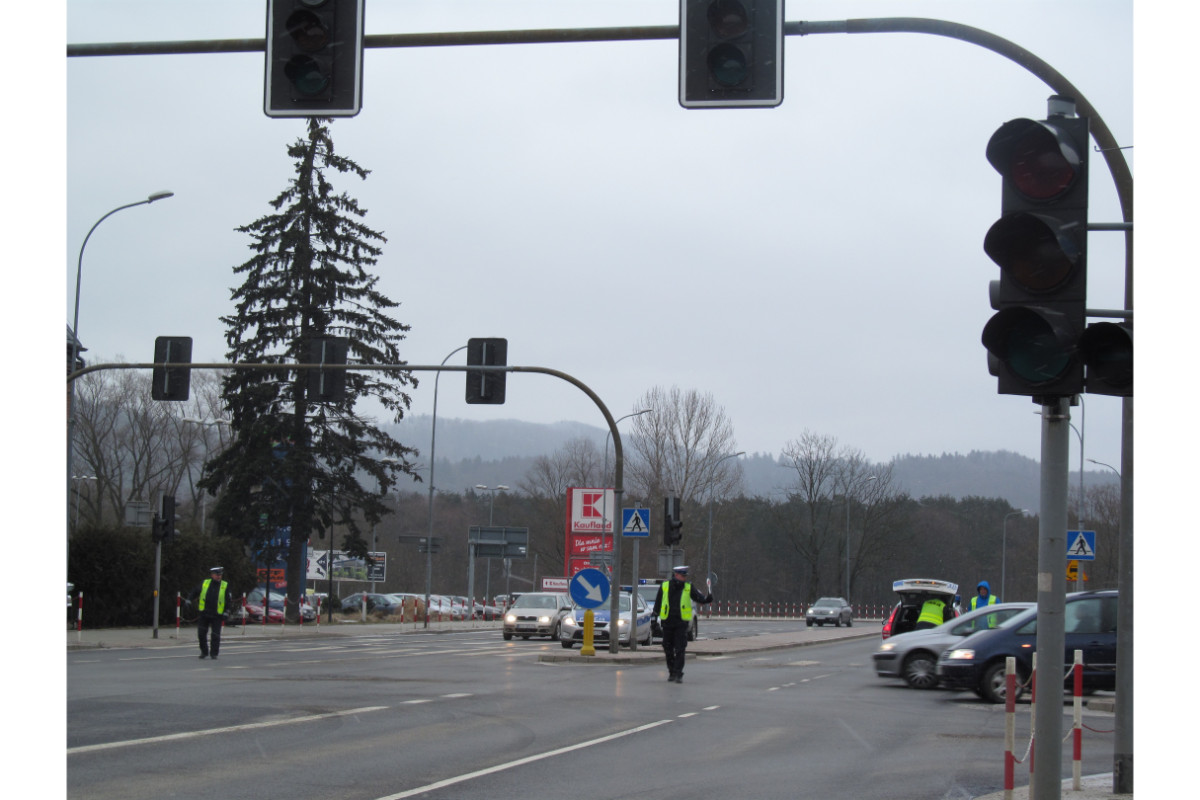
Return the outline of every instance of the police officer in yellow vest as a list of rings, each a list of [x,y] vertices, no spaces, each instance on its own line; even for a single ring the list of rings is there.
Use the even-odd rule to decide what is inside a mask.
[[[222,629],[225,617],[225,610],[233,605],[228,583],[223,580],[223,567],[215,566],[210,569],[210,577],[201,584],[198,594],[198,634],[201,660],[210,657],[214,660],[218,659]]]
[[[671,580],[660,585],[652,613],[659,618],[662,631],[662,641],[669,673],[668,681],[682,683],[688,629],[694,612],[695,604],[708,604],[714,600],[711,594],[706,595],[694,587],[688,580],[688,566],[675,566]]]
[[[918,630],[936,627],[947,621],[947,603],[943,600],[936,597],[930,597],[922,606],[920,614],[914,626],[914,630]]]

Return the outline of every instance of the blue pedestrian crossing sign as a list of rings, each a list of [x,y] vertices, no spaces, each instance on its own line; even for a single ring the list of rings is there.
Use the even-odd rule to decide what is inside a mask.
[[[599,607],[608,599],[610,591],[610,582],[607,576],[600,570],[593,568],[586,568],[577,573],[571,580],[569,586],[570,595],[577,605],[586,609],[593,609]]]
[[[623,537],[633,537],[648,538],[650,533],[649,524],[649,509],[641,508],[633,508],[631,509],[623,509],[623,516],[622,533]]]
[[[1068,531],[1067,540],[1067,559],[1082,561],[1089,560],[1095,560],[1095,531]]]

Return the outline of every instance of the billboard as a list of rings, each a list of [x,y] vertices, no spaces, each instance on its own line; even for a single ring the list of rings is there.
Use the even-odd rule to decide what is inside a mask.
[[[332,579],[338,581],[381,582],[386,580],[386,552],[371,552],[368,559],[352,556],[344,551],[319,550],[309,549],[307,555],[306,579],[315,581]]]

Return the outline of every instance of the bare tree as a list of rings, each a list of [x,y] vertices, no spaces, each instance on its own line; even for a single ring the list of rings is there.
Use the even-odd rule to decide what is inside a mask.
[[[654,387],[645,393],[634,406],[651,412],[633,417],[632,458],[625,463],[626,488],[634,495],[644,497],[649,503],[669,493],[677,494],[684,502],[702,503],[712,496],[722,497],[737,490],[741,482],[741,468],[735,459],[721,460],[737,450],[732,425],[723,408],[716,404],[711,394],[690,390],[685,392],[676,387],[669,389]]]
[[[530,549],[541,558],[545,567],[542,574],[550,574],[550,570],[563,564],[565,559],[565,544],[566,494],[569,487],[597,487],[602,470],[601,456],[594,441],[583,437],[570,440],[549,456],[538,456],[528,474],[517,483],[520,491],[530,498],[532,512]]]

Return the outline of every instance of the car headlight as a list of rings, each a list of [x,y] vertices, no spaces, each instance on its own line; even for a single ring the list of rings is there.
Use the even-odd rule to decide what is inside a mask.
[[[878,652],[889,652],[895,649],[895,645],[891,643],[884,643],[878,648]]]
[[[975,651],[972,649],[956,649],[949,652],[944,656],[948,660],[973,660],[975,656]]]
[[[551,619],[549,615],[544,615],[539,618],[539,624],[546,625],[550,624]]]
[[[507,623],[516,624],[516,614],[507,614],[505,617],[505,622]]]
[[[619,619],[618,622],[618,627],[623,628],[623,627],[627,627],[629,623],[628,620],[624,619]]]
[[[566,627],[575,627],[578,623],[573,615],[569,615],[563,618],[562,625]]]

